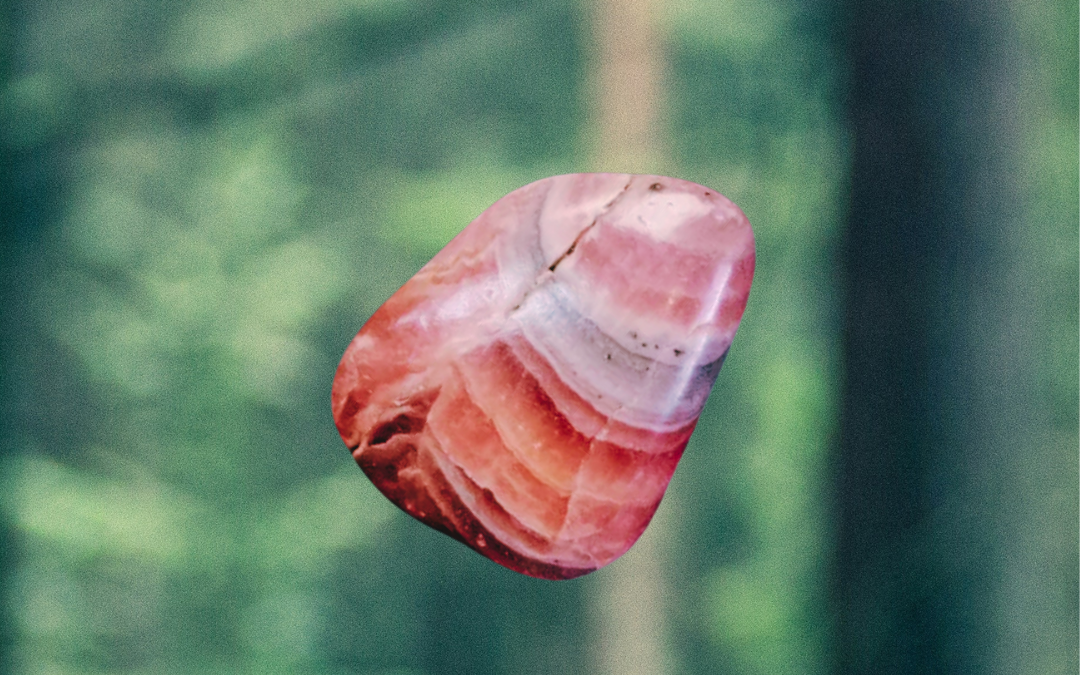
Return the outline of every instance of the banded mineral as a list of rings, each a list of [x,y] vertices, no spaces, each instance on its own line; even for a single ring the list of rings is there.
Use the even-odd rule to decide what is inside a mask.
[[[344,353],[332,387],[332,408],[338,430],[364,472],[389,499],[415,518],[458,539],[494,561],[521,573],[548,579],[573,578],[595,570],[624,554],[641,535],[657,508],[701,412],[745,309],[754,269],[754,236],[745,215],[715,190],[675,178],[619,174],[574,174],[543,179],[508,194],[479,216],[371,316]]]

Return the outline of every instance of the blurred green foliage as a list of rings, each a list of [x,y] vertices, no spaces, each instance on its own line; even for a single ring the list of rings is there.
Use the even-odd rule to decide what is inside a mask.
[[[14,2],[8,77],[0,94],[0,138],[20,180],[6,188],[19,204],[4,279],[13,285],[6,320],[4,473],[0,502],[16,551],[4,587],[10,623],[10,670],[21,673],[357,673],[385,675],[594,672],[590,601],[600,574],[555,585],[510,574],[394,510],[356,469],[329,419],[329,386],[338,357],[367,316],[473,217],[510,189],[549,175],[588,170],[588,7],[574,2],[350,0],[148,3],[131,0]],[[839,369],[834,243],[842,220],[847,161],[839,93],[844,74],[829,35],[836,18],[816,3],[679,0],[665,11],[671,173],[725,192],[747,212],[758,236],[758,274],[742,329],[663,508],[670,509],[670,639],[680,673],[820,673],[831,663],[827,576],[832,533],[828,458],[836,424]],[[1061,420],[1052,437],[1075,450],[1075,370],[1076,342],[1076,215],[1060,209],[1075,202],[1075,87],[1062,85],[1076,70],[1045,68],[1076,48],[1053,40],[1044,15],[1017,5],[1031,63],[1032,122],[1023,128],[1030,220],[1041,225],[1031,253],[1053,272],[1058,293],[1047,298],[1046,398]]]

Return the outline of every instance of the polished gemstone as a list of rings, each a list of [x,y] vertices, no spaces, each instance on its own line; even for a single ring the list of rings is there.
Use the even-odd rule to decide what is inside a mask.
[[[478,217],[373,314],[347,348],[333,383],[332,406],[338,430],[364,472],[389,499],[415,518],[458,539],[489,558],[517,572],[549,579],[573,578],[595,570],[622,555],[641,535],[657,508],[701,412],[744,311],[754,271],[754,237],[744,213],[716,191],[675,178],[621,174],[574,174],[543,179],[506,195]]]

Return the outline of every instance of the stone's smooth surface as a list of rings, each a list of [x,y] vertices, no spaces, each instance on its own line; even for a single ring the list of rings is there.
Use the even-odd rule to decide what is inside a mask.
[[[687,443],[742,316],[754,271],[754,240],[748,221],[736,206],[712,189],[669,177],[610,174],[577,174],[544,179],[510,193],[480,215],[378,310],[350,344],[338,368],[332,391],[333,413],[339,432],[365,473],[388,498],[417,519],[460,540],[501,565],[532,576],[555,579],[579,577],[610,562],[628,550],[649,523]]]

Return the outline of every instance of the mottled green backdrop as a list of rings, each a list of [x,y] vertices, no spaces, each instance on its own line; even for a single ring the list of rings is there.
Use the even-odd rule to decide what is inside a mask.
[[[833,481],[844,367],[840,246],[850,194],[849,64],[844,7],[818,0],[683,0],[655,5],[663,58],[664,172],[714,187],[742,206],[759,241],[757,277],[741,330],[653,529],[661,576],[642,580],[663,603],[637,608],[624,587],[605,585],[610,568],[571,582],[543,582],[510,573],[397,511],[366,481],[335,432],[329,412],[330,381],[343,349],[368,316],[463,226],[501,195],[534,179],[596,169],[594,7],[574,0],[307,0],[10,0],[2,5],[0,112],[3,226],[2,543],[2,667],[13,673],[305,673],[411,675],[605,672],[605,647],[623,626],[646,626],[659,646],[641,673],[833,673],[849,644],[836,640],[836,503],[845,499]],[[1024,167],[1023,222],[1035,252],[1013,274],[1056,308],[1036,330],[1053,415],[1032,446],[1033,456],[1071,478],[1053,489],[1052,510],[1030,524],[1056,543],[1035,557],[1051,576],[1031,586],[1053,607],[1030,622],[1046,661],[985,672],[1064,673],[1076,667],[1077,233],[1076,6],[1049,0],[1008,9],[1028,114],[1009,132]]]

